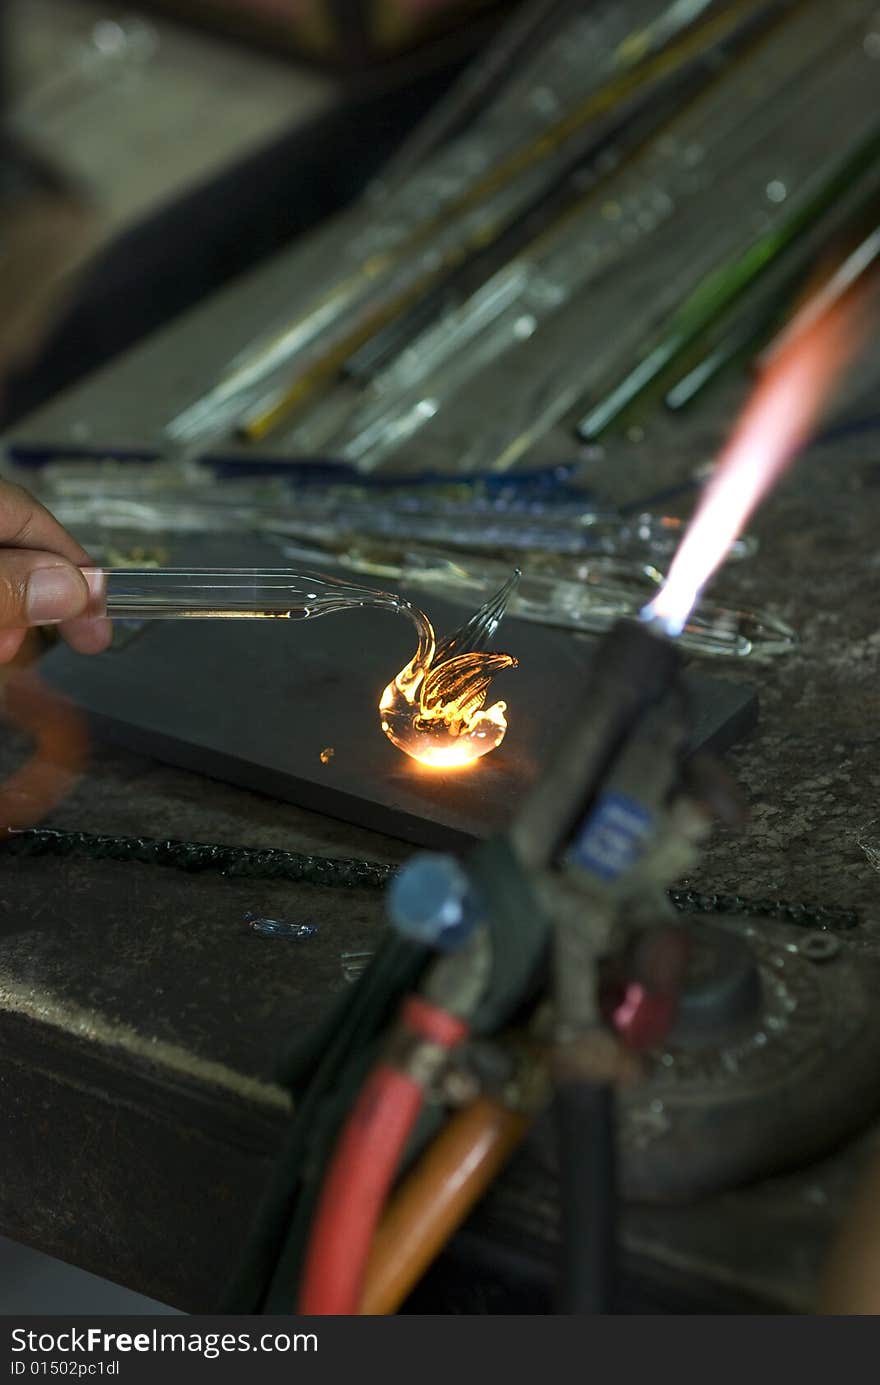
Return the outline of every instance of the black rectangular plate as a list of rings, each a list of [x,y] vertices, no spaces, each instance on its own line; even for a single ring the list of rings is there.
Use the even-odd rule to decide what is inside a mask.
[[[381,732],[377,707],[380,692],[415,652],[414,632],[408,620],[377,610],[358,610],[289,625],[277,622],[154,622],[107,655],[84,659],[59,646],[45,661],[46,677],[88,712],[96,734],[158,759],[420,845],[457,848],[505,827],[513,810],[557,745],[586,687],[598,642],[525,622],[504,621],[494,645],[517,656],[520,666],[497,677],[489,695],[507,700],[509,730],[501,747],[470,768],[456,773],[425,769],[398,751]],[[699,674],[687,674],[694,719],[692,749],[725,749],[751,728],[757,715],[757,698],[751,688]],[[457,604],[420,593],[408,593],[417,605],[425,605],[439,635],[457,627],[469,612]],[[320,758],[326,747],[334,750],[326,765]]]

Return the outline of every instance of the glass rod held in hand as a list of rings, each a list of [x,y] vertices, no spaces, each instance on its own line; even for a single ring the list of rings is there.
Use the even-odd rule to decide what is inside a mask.
[[[404,599],[388,592],[350,584],[330,577],[315,576],[287,569],[164,568],[149,569],[93,568],[83,570],[93,594],[90,615],[137,620],[172,619],[271,619],[304,620],[350,609],[377,607],[408,615],[419,626],[421,615]]]

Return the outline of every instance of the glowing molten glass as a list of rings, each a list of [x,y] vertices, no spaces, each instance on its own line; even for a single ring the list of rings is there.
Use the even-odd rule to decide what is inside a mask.
[[[502,670],[516,666],[516,660],[508,654],[485,651],[481,646],[494,634],[513,586],[512,581],[461,629],[438,645],[429,620],[421,616],[419,646],[415,656],[385,689],[379,703],[382,731],[397,748],[427,767],[446,771],[466,768],[500,745],[507,731],[506,704],[501,700],[486,708],[487,691],[494,676]]]
[[[835,312],[789,333],[773,355],[707,485],[693,519],[672,562],[665,585],[643,613],[644,619],[659,621],[670,635],[681,634],[709,579],[721,565],[749,517],[809,437],[837,377],[856,345],[857,334],[851,314]]]

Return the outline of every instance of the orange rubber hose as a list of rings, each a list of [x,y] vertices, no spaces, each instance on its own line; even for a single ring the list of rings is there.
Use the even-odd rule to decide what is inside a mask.
[[[387,1315],[395,1312],[492,1182],[524,1136],[530,1124],[529,1118],[482,1097],[454,1116],[392,1198],[377,1231],[370,1254],[359,1312],[363,1315]]]

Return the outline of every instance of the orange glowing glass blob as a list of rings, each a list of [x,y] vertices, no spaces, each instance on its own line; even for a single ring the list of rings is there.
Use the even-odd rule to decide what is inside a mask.
[[[519,576],[518,572],[466,625],[438,645],[431,623],[419,612],[419,646],[414,657],[385,689],[379,703],[381,729],[395,746],[420,764],[436,770],[455,771],[467,768],[500,745],[507,731],[506,702],[500,701],[485,707],[490,682],[500,671],[516,666],[517,660],[507,653],[486,652],[484,645],[493,637]]]

